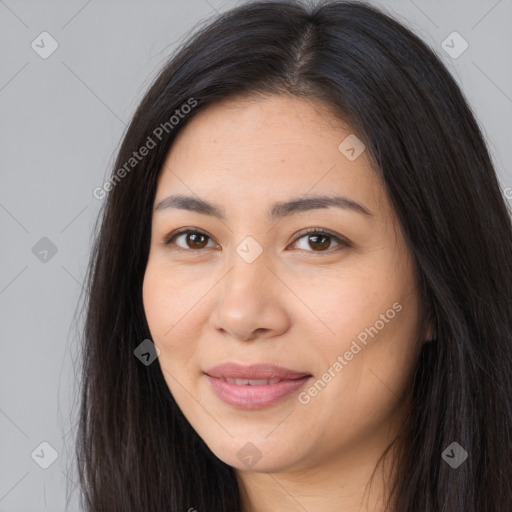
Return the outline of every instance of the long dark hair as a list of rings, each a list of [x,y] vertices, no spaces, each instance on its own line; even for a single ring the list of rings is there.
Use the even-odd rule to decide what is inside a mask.
[[[325,2],[316,5],[289,1],[253,1],[222,14],[200,29],[171,57],[141,102],[124,136],[109,182],[94,194],[105,197],[87,276],[87,303],[83,345],[79,425],[76,449],[83,507],[88,512],[197,511],[238,512],[241,503],[235,470],[216,457],[189,424],[172,397],[158,364],[143,365],[133,352],[150,335],[142,304],[142,283],[149,252],[152,210],[158,173],[177,133],[194,115],[218,101],[248,93],[291,94],[323,101],[348,124],[364,143],[399,220],[418,273],[423,310],[435,326],[435,339],[423,347],[414,376],[412,408],[400,437],[401,447],[396,478],[390,484],[390,510],[397,512],[508,512],[512,511],[512,223],[480,129],[458,85],[431,49],[393,17],[362,2]],[[443,451],[455,441],[469,453],[466,461],[454,470],[442,457]],[[131,160],[142,146],[151,147],[145,156]]]

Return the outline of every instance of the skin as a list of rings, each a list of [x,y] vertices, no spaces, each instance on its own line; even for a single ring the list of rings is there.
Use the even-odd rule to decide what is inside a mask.
[[[367,487],[380,456],[395,437],[407,412],[411,377],[421,345],[421,313],[415,268],[380,178],[370,164],[365,151],[352,162],[337,147],[353,131],[318,101],[285,95],[239,97],[216,104],[195,115],[178,134],[159,176],[154,205],[171,194],[187,194],[223,206],[226,220],[182,209],[164,209],[153,212],[150,253],[143,285],[144,309],[153,340],[160,351],[158,361],[171,393],[191,425],[218,458],[236,469],[245,511],[265,512],[301,510],[312,512],[381,510],[391,470],[378,465],[371,487]],[[314,375],[306,391],[349,349],[359,333],[372,326],[397,302],[401,308],[355,356],[306,404],[300,402],[296,393],[265,409],[247,410],[225,404],[213,392],[203,370],[227,361],[242,364],[268,362]],[[342,195],[364,206],[372,215],[335,207],[296,212],[276,222],[265,216],[275,202],[319,194]],[[248,236],[253,237],[264,251],[250,264],[235,249]],[[295,236],[304,228],[323,228],[341,239],[329,238],[324,246],[307,235]],[[183,234],[166,246],[165,237],[182,227],[195,228],[207,236],[197,242]],[[250,441],[262,457],[254,466],[246,465],[236,455]]]

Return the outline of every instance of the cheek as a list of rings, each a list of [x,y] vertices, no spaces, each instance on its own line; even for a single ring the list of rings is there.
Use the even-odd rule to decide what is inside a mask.
[[[176,281],[176,272],[173,279],[169,278],[169,272],[149,261],[143,281],[143,299],[144,309],[152,340],[160,351],[157,361],[160,367],[165,381],[170,392],[182,410],[186,411],[188,394],[185,390],[192,389],[191,375],[188,368],[193,360],[197,350],[198,333],[193,330],[196,324],[193,317],[195,309],[188,313],[192,306],[186,296],[176,293],[182,284]]]
[[[309,417],[317,417],[316,422],[323,425],[325,437],[332,437],[334,444],[338,443],[363,441],[379,426],[386,425],[394,416],[394,412],[410,388],[410,379],[417,360],[418,346],[416,340],[417,304],[409,297],[399,297],[401,308],[387,324],[379,318],[381,312],[385,314],[392,302],[387,299],[374,300],[362,311],[352,304],[352,311],[358,318],[357,322],[350,318],[340,319],[336,325],[335,330],[340,333],[347,333],[337,336],[337,341],[323,345],[321,357],[324,362],[324,372],[314,384],[315,389],[309,389],[313,395],[310,404],[305,406],[316,412]],[[328,374],[329,367],[334,376]]]
[[[351,340],[377,322],[381,323],[380,315],[384,315],[386,319],[405,315],[401,311],[399,315],[392,305],[402,301],[405,296],[407,284],[402,274],[392,272],[392,267],[386,265],[386,261],[379,261],[377,265],[347,266],[347,268],[324,274],[321,278],[317,275],[312,287],[312,279],[301,281],[296,281],[294,289],[299,297],[303,297],[306,304],[320,321],[316,322],[324,338],[331,339],[335,349],[343,349],[348,339],[348,346]],[[385,324],[385,331],[393,323],[393,319]],[[314,319],[313,315],[308,315],[312,323]]]
[[[165,335],[166,331],[170,329],[175,322],[173,320],[174,315],[169,295],[166,291],[166,284],[165,279],[162,274],[155,269],[153,265],[148,264],[145,274],[143,284],[143,302],[144,310],[149,328],[154,342],[161,340]]]
[[[324,395],[326,399],[335,397],[350,402],[356,397],[359,403],[358,410],[365,402],[370,408],[379,400],[401,394],[414,367],[420,346],[418,338],[418,324],[420,317],[420,308],[411,268],[395,270],[395,265],[380,265],[372,271],[353,270],[330,281],[329,291],[321,298],[316,294],[309,292],[309,298],[316,306],[322,320],[329,328],[330,332],[322,337],[323,342],[317,344],[314,349],[324,366],[320,372],[330,369],[337,375],[332,380],[331,391]],[[340,355],[343,359],[342,366],[333,367]]]
[[[201,310],[200,305],[194,306],[197,301],[193,292],[188,289],[186,283],[181,281],[177,272],[170,279],[170,273],[157,265],[150,262],[146,270],[143,285],[143,299],[144,309],[152,340],[161,351],[159,361],[167,367],[176,366],[177,361],[181,364],[192,357],[196,348],[194,340],[200,339],[194,327],[199,325],[196,315],[200,314]]]

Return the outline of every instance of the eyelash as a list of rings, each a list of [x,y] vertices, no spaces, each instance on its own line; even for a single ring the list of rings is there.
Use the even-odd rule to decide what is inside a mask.
[[[299,232],[291,244],[295,244],[299,240],[308,235],[324,235],[336,241],[339,245],[333,249],[328,249],[324,251],[320,251],[306,250],[306,252],[311,252],[317,254],[327,253],[328,254],[347,247],[351,247],[351,244],[330,232],[323,229],[315,228],[312,228]],[[186,228],[182,228],[166,236],[164,240],[164,245],[170,246],[177,237],[183,234],[196,234],[206,236],[210,241],[213,238],[203,232],[196,229]],[[193,249],[189,248],[185,249],[182,247],[177,246],[177,250],[189,252],[200,252],[207,248],[199,249]]]

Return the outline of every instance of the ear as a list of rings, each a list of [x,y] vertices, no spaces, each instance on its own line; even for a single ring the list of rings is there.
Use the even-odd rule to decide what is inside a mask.
[[[437,338],[437,334],[435,329],[433,326],[432,321],[429,325],[425,338],[424,342],[428,343]]]

